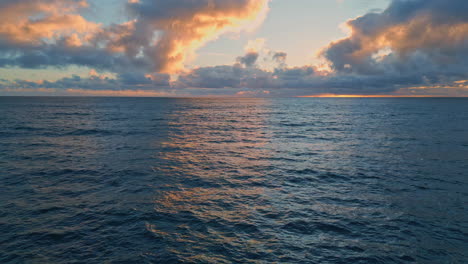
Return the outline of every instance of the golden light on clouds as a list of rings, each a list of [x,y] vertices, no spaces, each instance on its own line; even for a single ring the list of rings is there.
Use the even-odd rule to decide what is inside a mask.
[[[288,97],[292,96],[352,98],[363,97],[399,97],[468,96],[468,70],[466,42],[468,34],[468,23],[464,11],[467,6],[464,0],[391,1],[384,11],[375,10],[341,24],[348,36],[332,42],[325,42],[313,62],[294,66],[290,60],[291,44],[295,51],[320,40],[320,35],[312,32],[309,24],[293,19],[294,24],[272,22],[279,12],[277,1],[267,0],[124,0],[119,2],[120,16],[113,5],[94,0],[0,0],[0,43],[0,91],[11,93],[15,91],[46,93],[48,88],[58,88],[57,93],[77,94],[82,92],[88,94],[120,93],[124,96],[155,95],[174,92],[174,96],[187,95],[199,96]],[[95,9],[109,8],[101,17],[90,14]],[[292,16],[309,15],[297,11],[305,6],[296,7],[296,12],[287,12]],[[290,38],[290,31],[302,31],[296,39]],[[228,36],[210,46],[205,45],[222,37]],[[204,56],[197,57],[197,53],[202,47]],[[225,44],[235,38],[239,43]],[[243,53],[235,50],[245,46]],[[197,64],[205,59],[211,62]],[[29,75],[37,69],[36,76]],[[29,80],[41,80],[41,84]],[[305,59],[308,53],[300,54]],[[270,9],[274,9],[267,20]]]
[[[158,71],[164,73],[176,73],[184,68],[184,63],[188,60],[195,58],[195,51],[203,46],[208,42],[214,40],[223,34],[232,32],[251,31],[258,27],[265,18],[268,11],[268,0],[250,0],[246,1],[246,5],[238,5],[234,4],[227,8],[221,10],[210,6],[202,9],[195,13],[188,15],[184,13],[177,17],[173,17],[168,20],[157,20],[157,27],[163,29],[163,33],[156,46],[157,51],[155,61],[161,62]]]

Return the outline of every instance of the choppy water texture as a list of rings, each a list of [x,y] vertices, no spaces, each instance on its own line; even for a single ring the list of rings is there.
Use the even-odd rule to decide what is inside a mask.
[[[0,101],[0,263],[416,263],[468,263],[468,100],[461,99],[186,99],[62,98],[22,98],[2,97]]]

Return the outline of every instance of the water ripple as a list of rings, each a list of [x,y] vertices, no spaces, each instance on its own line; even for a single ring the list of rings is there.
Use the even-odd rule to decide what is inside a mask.
[[[464,263],[468,257],[468,217],[465,206],[468,202],[468,158],[466,138],[468,131],[468,112],[466,100],[444,99],[397,100],[393,99],[334,100],[301,98],[270,100],[110,98],[0,98],[1,123],[0,132],[0,163],[2,184],[0,188],[0,263]]]

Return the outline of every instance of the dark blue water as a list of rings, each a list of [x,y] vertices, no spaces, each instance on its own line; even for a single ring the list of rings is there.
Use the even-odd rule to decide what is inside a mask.
[[[468,263],[468,99],[199,99],[42,98],[0,97],[0,263]]]

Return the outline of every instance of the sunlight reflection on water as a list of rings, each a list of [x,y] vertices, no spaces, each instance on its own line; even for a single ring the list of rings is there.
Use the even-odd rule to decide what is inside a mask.
[[[422,263],[461,263],[466,258],[468,221],[466,212],[468,157],[468,114],[466,100],[446,99],[209,99],[44,98],[0,98],[2,127],[0,133],[2,175],[0,225],[2,234],[0,260],[11,263],[28,261],[66,263],[76,261],[103,262],[110,261],[164,263]]]

